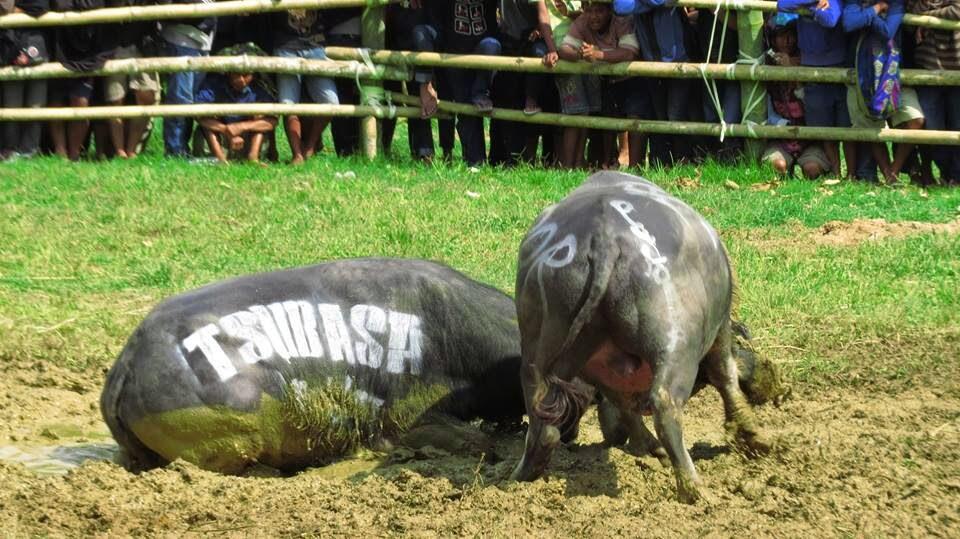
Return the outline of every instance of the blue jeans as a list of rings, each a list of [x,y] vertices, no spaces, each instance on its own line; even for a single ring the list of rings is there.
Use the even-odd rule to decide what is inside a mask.
[[[187,157],[189,153],[189,142],[192,131],[192,120],[184,117],[164,117],[163,122],[163,135],[166,155],[176,157]],[[169,104],[193,104],[197,90],[205,77],[205,73],[199,72],[180,72],[168,74],[167,79],[167,85],[164,103]],[[179,57],[191,57],[208,56],[209,52],[198,49],[177,45],[167,42],[168,56]]]
[[[844,85],[832,84],[809,83],[804,85],[804,95],[803,100],[806,125],[822,127],[850,127],[851,123],[847,106],[847,89]]]
[[[931,87],[917,87],[918,97],[925,116],[925,129],[960,131],[960,87]],[[960,180],[960,158],[957,154],[955,147],[941,146],[929,146],[928,153],[940,170],[942,179]]]
[[[280,103],[292,104],[301,102],[301,89],[305,82],[307,91],[313,103],[322,104],[339,104],[335,81],[329,78],[314,76],[304,76],[297,74],[277,74],[277,83],[278,99]],[[279,48],[274,50],[274,55],[279,57],[300,58],[315,60],[327,60],[323,46],[310,49],[300,50],[283,49]]]

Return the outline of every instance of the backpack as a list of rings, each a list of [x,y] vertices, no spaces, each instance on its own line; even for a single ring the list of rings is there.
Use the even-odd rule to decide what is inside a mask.
[[[857,95],[868,115],[875,119],[885,120],[892,116],[894,112],[900,108],[901,100],[901,84],[900,79],[901,51],[894,39],[885,40],[873,38],[864,32],[859,41],[857,47],[856,66],[858,87],[859,91]]]

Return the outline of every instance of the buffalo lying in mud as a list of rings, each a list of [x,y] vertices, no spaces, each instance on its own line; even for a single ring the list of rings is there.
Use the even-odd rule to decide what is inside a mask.
[[[695,210],[648,181],[622,173],[602,172],[594,175],[559,203],[542,211],[520,246],[516,296],[523,360],[521,375],[529,422],[524,453],[512,476],[517,480],[531,480],[543,474],[555,446],[576,436],[577,426],[595,387],[604,397],[599,409],[601,428],[608,443],[622,443],[628,438],[633,449],[669,457],[675,471],[680,499],[691,502],[699,498],[697,474],[683,440],[681,421],[683,404],[705,382],[719,389],[728,426],[737,442],[751,454],[768,452],[770,444],[760,432],[741,384],[752,401],[761,402],[784,394],[777,371],[770,362],[756,360],[746,342],[747,330],[732,320],[733,278],[727,255],[715,230]],[[657,438],[646,428],[641,416],[652,412]]]
[[[519,378],[519,339],[514,302],[506,295],[435,262],[395,259],[356,259],[236,278],[172,297],[157,306],[135,330],[109,374],[100,400],[103,416],[134,469],[148,468],[181,458],[211,470],[236,473],[255,463],[289,471],[328,462],[363,446],[381,447],[416,434],[441,448],[433,421],[483,419],[519,423],[525,408]],[[461,444],[473,441],[453,436]]]

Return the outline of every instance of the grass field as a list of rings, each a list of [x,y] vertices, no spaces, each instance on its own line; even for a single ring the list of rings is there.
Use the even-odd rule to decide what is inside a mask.
[[[643,529],[654,535],[755,532],[779,536],[815,532],[831,535],[955,535],[960,529],[960,430],[960,189],[884,188],[865,183],[775,182],[769,172],[750,166],[707,165],[650,172],[646,175],[702,212],[720,232],[732,256],[739,280],[741,317],[751,326],[759,350],[781,364],[794,389],[794,399],[779,409],[764,409],[760,417],[792,447],[785,456],[753,461],[725,451],[716,396],[691,403],[690,444],[709,441],[693,454],[714,501],[690,509],[674,503],[670,475],[617,449],[599,448],[595,421],[582,437],[583,449],[559,455],[554,478],[520,486],[501,480],[512,462],[479,465],[450,458],[439,463],[393,466],[348,480],[311,472],[292,479],[223,478],[180,463],[136,478],[113,464],[87,464],[65,477],[37,478],[15,465],[1,463],[0,487],[0,528],[16,535],[165,534],[219,529],[226,534],[340,535],[405,533],[529,535],[552,527],[557,533],[628,535]],[[422,166],[405,160],[368,162],[324,155],[301,167],[197,164],[166,160],[150,155],[131,163],[66,163],[46,158],[0,166],[0,371],[0,444],[23,447],[102,441],[104,428],[95,405],[104,374],[134,327],[161,298],[231,276],[369,254],[439,260],[512,294],[518,243],[537,213],[579,184],[586,173],[525,168],[470,171],[460,166]],[[222,490],[223,499],[187,492],[198,486]],[[602,462],[603,468],[582,464],[588,456]],[[113,492],[108,503],[97,492]]]

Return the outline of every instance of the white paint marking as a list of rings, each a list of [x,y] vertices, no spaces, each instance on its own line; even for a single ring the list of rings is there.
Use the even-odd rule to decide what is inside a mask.
[[[362,341],[355,343],[356,356],[359,363],[377,369],[381,364],[384,353],[383,346],[368,332],[372,332],[382,335],[387,331],[387,316],[385,310],[369,305],[356,305],[351,308],[350,315],[351,326]]]
[[[226,380],[235,375],[237,371],[235,367],[213,336],[219,334],[219,328],[214,324],[209,324],[197,330],[185,339],[184,338],[183,344],[188,353],[192,352],[198,348],[206,358],[211,367],[214,369],[221,380]]]
[[[269,340],[265,335],[256,329],[258,317],[250,311],[239,311],[223,317],[219,320],[220,326],[227,336],[245,341],[238,349],[242,359],[249,365],[272,356],[274,352]]]
[[[337,304],[317,304],[324,329],[331,360],[337,362],[345,360],[349,364],[355,364],[356,360],[349,331]]]

